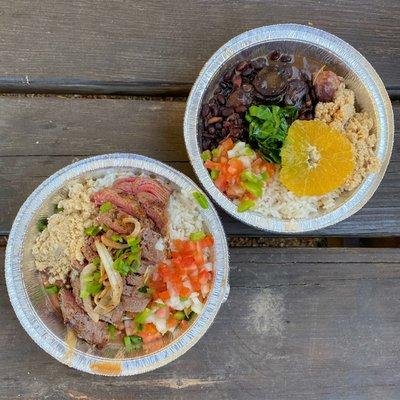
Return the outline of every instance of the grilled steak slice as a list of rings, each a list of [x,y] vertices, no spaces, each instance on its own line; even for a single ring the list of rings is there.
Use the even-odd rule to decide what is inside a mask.
[[[71,277],[70,282],[72,290],[75,300],[80,307],[83,307],[83,303],[81,298],[80,295],[80,291],[81,287],[80,282],[80,278],[78,274],[77,276],[73,277]]]
[[[109,337],[105,322],[94,322],[77,303],[72,292],[62,288],[59,293],[60,305],[63,318],[66,325],[73,329],[77,336],[87,342],[96,346],[101,349],[108,343]]]
[[[96,205],[101,205],[106,202],[110,202],[116,207],[120,210],[134,217],[141,219],[146,216],[140,205],[134,197],[129,195],[118,193],[118,191],[114,189],[107,188],[92,194],[91,199]]]
[[[160,234],[150,229],[143,229],[141,236],[142,237],[141,244],[141,257],[153,263],[156,263],[165,259],[165,255],[164,251],[156,249],[155,247],[157,243],[162,237]]]
[[[157,203],[145,201],[141,202],[138,194],[138,198],[146,214],[154,223],[158,231],[163,235],[165,235],[168,221],[167,213],[165,207],[160,205]]]
[[[132,312],[142,312],[146,307],[150,301],[150,297],[146,296],[146,295],[139,292],[136,291],[138,290],[133,290],[131,295],[129,296],[122,296],[122,307],[123,307],[125,311]]]
[[[95,239],[92,237],[88,237],[85,239],[85,243],[83,247],[82,245],[81,251],[86,260],[88,260],[90,262],[97,258],[98,256],[97,252],[94,249],[94,243]]]
[[[130,178],[125,178],[119,179],[115,182],[113,186],[118,189],[126,193],[130,194],[135,195],[142,192],[147,193],[152,196],[152,201],[157,201],[164,205],[168,202],[171,191],[159,181],[155,179],[143,177],[132,177]]]
[[[120,303],[117,307],[108,314],[104,315],[101,315],[100,318],[101,320],[112,324],[116,326],[118,330],[119,329],[123,329],[123,326],[122,317],[125,311],[122,305],[122,303]]]

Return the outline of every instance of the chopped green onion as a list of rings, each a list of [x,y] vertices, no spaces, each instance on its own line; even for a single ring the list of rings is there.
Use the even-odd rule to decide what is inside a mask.
[[[245,171],[241,173],[240,177],[242,181],[244,181],[258,184],[260,182],[260,178],[259,178],[249,170],[245,170]]]
[[[95,236],[102,230],[100,226],[91,226],[87,228],[86,227],[84,231],[87,236]]]
[[[206,235],[205,233],[201,231],[197,231],[190,234],[189,239],[192,241],[198,241],[203,239],[207,236]]]
[[[239,204],[237,208],[238,213],[239,212],[243,212],[248,210],[254,206],[255,204],[255,202],[251,200],[247,199],[243,199]]]
[[[121,258],[119,258],[113,262],[113,268],[117,271],[122,275],[125,276],[130,272],[131,272],[131,266],[126,261]]]
[[[81,289],[80,293],[80,297],[84,299],[85,298],[89,297],[91,295],[95,295],[101,291],[103,287],[102,283],[100,282],[100,278],[101,276],[100,271],[95,271],[90,275],[85,277],[83,281],[84,281],[85,285]]]
[[[41,232],[47,227],[48,223],[48,219],[44,217],[44,218],[39,219],[37,223],[37,230],[38,228],[39,232]]]
[[[139,237],[136,237],[132,238],[128,238],[127,243],[130,247],[139,248],[140,240],[140,238]]]
[[[193,192],[193,196],[197,202],[201,207],[201,208],[206,209],[208,208],[208,202],[206,197],[202,193],[198,192]]]
[[[186,317],[184,312],[182,311],[178,311],[173,314],[174,319],[175,319],[180,321],[185,319],[185,317]]]
[[[202,152],[201,155],[202,160],[205,161],[210,160],[212,156],[210,150],[206,150]]]
[[[123,340],[124,342],[125,349],[128,353],[129,352],[133,351],[133,346],[131,342],[131,340],[129,336],[124,336]]]
[[[218,178],[220,171],[218,170],[213,169],[212,171],[211,169],[210,176],[212,180],[216,180]]]
[[[244,154],[245,156],[252,157],[255,155],[255,151],[247,144],[245,145]]]
[[[108,211],[112,208],[112,203],[110,202],[107,202],[103,203],[100,207],[99,211],[101,212],[99,213],[104,213]]]
[[[64,209],[63,207],[58,207],[58,206],[56,203],[54,206],[54,211],[55,213],[59,213],[65,210]]]
[[[124,341],[125,348],[127,352],[136,351],[140,350],[142,348],[143,342],[142,338],[140,336],[133,335],[129,336],[124,336],[123,342]]]
[[[268,172],[264,171],[262,172],[260,173],[262,174],[260,174],[263,181],[267,181],[269,179],[269,175]]]
[[[113,240],[111,241],[122,243],[124,242],[124,238],[121,236],[117,234],[112,234],[111,238]]]
[[[184,302],[188,300],[190,298],[185,296],[180,296],[179,299],[180,297],[180,301]]]
[[[261,182],[256,183],[248,181],[242,182],[245,189],[256,197],[261,197],[262,195],[262,191],[263,187]]]
[[[107,326],[108,334],[109,332],[110,339],[114,339],[115,337],[116,331],[116,327],[112,324],[109,323]]]
[[[60,288],[58,286],[54,285],[50,285],[50,286],[45,287],[46,292],[50,294],[57,294],[59,292]]]
[[[91,262],[93,265],[97,267],[100,266],[100,257],[95,257],[97,258],[94,258]]]
[[[220,149],[218,148],[216,148],[212,150],[211,152],[213,159],[214,157],[217,158],[220,156]]]
[[[147,318],[149,317],[152,312],[149,308],[145,308],[141,313],[137,314],[134,320],[136,324],[142,324],[146,323]]]
[[[142,332],[144,329],[144,325],[142,324],[136,324],[136,331],[138,332]]]

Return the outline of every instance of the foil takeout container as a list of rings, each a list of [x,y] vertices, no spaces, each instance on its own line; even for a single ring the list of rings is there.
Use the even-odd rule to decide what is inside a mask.
[[[327,32],[306,26],[294,24],[281,24],[257,28],[234,37],[215,52],[203,67],[192,89],[187,102],[184,120],[184,134],[186,146],[191,163],[201,183],[212,199],[227,212],[235,218],[251,226],[267,231],[282,233],[298,233],[320,229],[334,224],[349,217],[363,207],[377,189],[384,175],[392,152],[394,133],[394,123],[392,106],[384,85],[376,72],[366,59],[356,50],[346,42]],[[339,198],[334,209],[311,218],[298,219],[289,221],[276,218],[268,218],[256,212],[237,213],[236,207],[214,184],[201,158],[200,133],[200,115],[202,104],[211,98],[225,72],[242,60],[265,56],[274,50],[291,54],[298,54],[321,62],[344,78],[346,85],[355,92],[357,106],[371,115],[374,121],[374,128],[378,138],[376,149],[376,155],[381,162],[380,171],[369,175],[357,189]]]
[[[34,341],[44,350],[57,360],[79,370],[95,374],[121,376],[143,373],[162,366],[172,361],[184,353],[200,339],[212,323],[221,305],[226,299],[229,293],[228,274],[229,270],[228,247],[223,228],[216,211],[210,201],[208,209],[202,209],[201,213],[209,230],[213,235],[215,241],[214,266],[214,279],[213,286],[202,312],[184,333],[166,342],[164,347],[155,352],[134,357],[128,357],[121,352],[121,346],[109,344],[102,350],[97,350],[80,339],[74,348],[66,344],[67,329],[62,322],[61,316],[54,311],[44,290],[39,276],[35,268],[31,248],[38,234],[36,223],[41,216],[47,216],[53,214],[55,201],[64,193],[66,185],[72,180],[79,178],[99,177],[109,173],[131,173],[138,174],[145,173],[170,182],[176,187],[189,192],[200,190],[190,179],[176,170],[160,162],[143,156],[131,154],[108,154],[85,159],[65,167],[48,178],[32,193],[19,210],[11,230],[6,251],[5,270],[7,288],[13,308],[22,326]]]

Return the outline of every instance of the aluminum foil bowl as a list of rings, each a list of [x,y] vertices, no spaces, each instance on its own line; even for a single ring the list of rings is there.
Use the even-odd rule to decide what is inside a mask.
[[[210,58],[201,71],[192,89],[187,103],[184,121],[184,131],[185,141],[190,160],[199,180],[212,198],[226,211],[237,219],[249,225],[263,230],[284,233],[304,232],[324,228],[347,218],[362,208],[371,197],[381,182],[388,164],[393,146],[394,130],[393,113],[390,100],[383,84],[377,73],[365,58],[350,45],[337,37],[324,31],[297,24],[282,24],[258,28],[244,33],[232,39],[224,45]],[[340,198],[335,209],[312,218],[289,221],[273,218],[267,218],[255,212],[238,213],[234,204],[217,189],[204,166],[200,156],[199,134],[200,114],[202,104],[210,99],[224,73],[243,59],[251,59],[268,55],[273,49],[286,53],[297,53],[324,63],[345,79],[346,85],[355,92],[357,105],[363,110],[367,111],[374,119],[374,128],[378,137],[376,154],[383,165],[378,173],[370,174],[354,192]]]
[[[184,353],[198,341],[212,323],[222,303],[227,297],[229,291],[228,278],[228,249],[224,231],[216,211],[209,201],[210,207],[202,211],[202,215],[215,239],[215,250],[214,283],[203,311],[183,334],[165,343],[165,347],[151,354],[144,354],[131,358],[126,358],[120,351],[121,346],[109,345],[102,351],[93,348],[79,339],[74,349],[66,344],[66,329],[59,316],[51,306],[34,266],[31,250],[34,241],[38,234],[36,226],[37,220],[42,216],[52,215],[55,201],[62,193],[68,181],[81,177],[98,177],[111,172],[127,172],[139,174],[143,172],[154,175],[173,183],[178,188],[189,191],[200,190],[189,178],[172,168],[160,162],[142,156],[131,154],[111,154],[89,158],[70,165],[62,169],[43,182],[29,197],[20,209],[12,227],[6,251],[5,271],[7,288],[12,305],[21,324],[34,341],[48,353],[59,361],[79,370],[102,375],[132,375],[149,371],[169,363]]]

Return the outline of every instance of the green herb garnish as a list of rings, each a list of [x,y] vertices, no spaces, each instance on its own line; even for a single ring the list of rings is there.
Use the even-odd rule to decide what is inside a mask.
[[[99,226],[91,226],[87,228],[86,227],[84,231],[87,236],[95,236],[103,229]]]
[[[149,288],[147,285],[145,285],[141,287],[138,289],[138,292],[142,293],[147,294],[147,292]]]
[[[44,217],[42,218],[40,218],[37,223],[37,230],[38,228],[39,232],[41,232],[47,227],[48,223],[48,219]]]
[[[281,107],[274,105],[269,106],[263,105],[258,106],[252,105],[246,114],[246,119],[249,123],[249,138],[251,146],[258,150],[266,161],[273,163],[281,163],[280,151],[284,142],[290,125],[297,117],[298,111],[296,107],[292,106]]]
[[[196,201],[200,206],[201,208],[206,209],[208,208],[208,201],[207,199],[202,193],[198,192],[193,192],[193,196]]]
[[[46,292],[50,294],[57,294],[59,292],[60,288],[58,286],[54,285],[50,285],[45,287]]]
[[[103,203],[100,207],[99,211],[101,212],[99,213],[104,213],[108,211],[112,208],[112,203],[110,202],[107,202]]]

